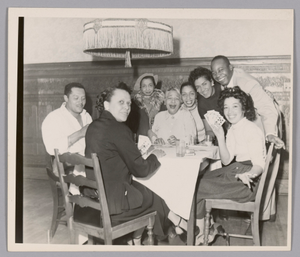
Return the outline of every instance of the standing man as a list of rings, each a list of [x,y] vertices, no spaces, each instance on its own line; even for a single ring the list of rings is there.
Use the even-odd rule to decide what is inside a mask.
[[[267,94],[257,80],[249,74],[243,70],[238,68],[234,68],[230,63],[227,57],[220,55],[213,58],[211,62],[211,67],[213,78],[218,82],[225,88],[233,88],[234,86],[238,86],[245,92],[251,95],[254,102],[254,105],[260,118],[257,124],[264,131],[267,141],[274,143],[276,148],[285,148],[284,143],[277,135],[278,128],[277,130],[278,113],[275,107],[273,100]]]
[[[48,114],[42,124],[42,138],[48,154],[54,155],[54,149],[57,148],[61,154],[66,152],[77,153],[84,155],[85,147],[85,136],[88,125],[92,122],[92,118],[86,111],[84,107],[86,103],[86,95],[85,88],[79,83],[73,83],[75,82],[65,85],[64,94],[64,98],[65,102],[57,109]]]

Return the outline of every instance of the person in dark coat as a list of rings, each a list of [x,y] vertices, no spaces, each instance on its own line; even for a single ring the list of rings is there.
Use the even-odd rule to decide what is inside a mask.
[[[186,230],[186,222],[169,210],[163,199],[141,184],[133,180],[131,176],[140,177],[145,177],[159,169],[160,165],[158,158],[162,157],[166,154],[161,150],[155,149],[145,160],[142,156],[135,144],[132,133],[128,126],[124,123],[130,113],[131,105],[130,91],[126,84],[121,83],[117,86],[104,91],[99,97],[97,103],[97,107],[100,113],[100,117],[91,123],[86,134],[86,145],[85,156],[90,157],[92,153],[96,153],[100,161],[111,220],[113,225],[119,224],[125,222],[154,211],[157,211],[153,231],[156,236],[164,236],[164,230],[165,224],[168,218],[176,225],[181,226]],[[99,220],[99,211],[89,208],[81,208],[77,206],[77,210],[82,213],[90,222]],[[133,232],[133,244],[141,244],[141,236],[144,229]],[[86,176],[92,180],[91,173],[87,172]]]
[[[139,77],[136,82],[133,89],[131,111],[129,116],[127,122],[126,122],[133,132],[137,134],[137,138],[140,135],[147,136],[149,129],[151,129],[156,115],[159,111],[166,110],[164,103],[165,96],[163,91],[157,88],[158,80],[158,76],[151,73],[145,73]]]

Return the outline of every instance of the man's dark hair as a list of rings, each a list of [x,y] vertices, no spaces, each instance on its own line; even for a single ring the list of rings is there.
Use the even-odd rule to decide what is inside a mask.
[[[72,88],[82,88],[86,93],[86,91],[83,85],[79,83],[73,82],[68,84],[65,87],[64,91],[64,95],[68,96],[68,98],[71,93],[72,91]]]
[[[218,55],[214,57],[211,62],[212,63],[216,60],[217,60],[221,59],[225,61],[227,65],[230,65],[231,64],[229,60],[226,56],[220,55]]]

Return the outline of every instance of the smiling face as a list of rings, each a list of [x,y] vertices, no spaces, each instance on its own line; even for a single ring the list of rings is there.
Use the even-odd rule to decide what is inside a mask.
[[[213,83],[212,81],[208,80],[207,79],[205,76],[199,77],[201,78],[196,79],[194,83],[198,93],[204,97],[205,98],[207,98],[213,95],[214,92]]]
[[[150,78],[144,78],[141,83],[141,90],[144,95],[149,96],[153,93],[155,86],[152,79]]]
[[[195,105],[196,101],[196,93],[192,86],[188,85],[186,86],[184,86],[181,91],[181,95],[183,102],[186,107],[193,107]]]
[[[172,115],[176,114],[179,109],[181,104],[180,99],[180,94],[175,91],[176,90],[172,90],[168,92],[167,93],[166,102],[166,106],[169,113]]]
[[[230,98],[226,98],[224,102],[224,114],[227,119],[231,124],[235,124],[239,122],[243,117],[244,119],[244,112],[240,100],[233,97],[228,97]]]
[[[223,59],[217,59],[213,61],[211,65],[213,78],[222,85],[226,87],[229,83],[231,79],[233,72],[233,67],[229,64]]]
[[[66,103],[66,108],[72,115],[76,117],[82,112],[84,107],[86,103],[86,99],[85,90],[81,88],[79,88],[73,87],[69,95],[64,95],[64,99]]]
[[[128,92],[122,89],[115,89],[112,96],[111,97],[110,102],[106,101],[104,103],[105,110],[109,111],[115,118],[118,122],[124,122],[126,121],[131,109],[131,100],[130,96]]]

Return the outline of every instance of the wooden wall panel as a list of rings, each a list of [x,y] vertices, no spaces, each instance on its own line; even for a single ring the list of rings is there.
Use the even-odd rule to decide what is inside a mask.
[[[210,68],[210,62],[211,58],[195,58],[191,59],[182,59],[134,60],[132,68],[124,68],[124,61],[94,62],[64,63],[40,64],[29,64],[24,66],[24,122],[23,126],[24,138],[24,165],[27,167],[43,167],[44,163],[45,148],[44,148],[41,135],[41,124],[48,113],[59,107],[63,101],[63,94],[64,86],[71,82],[77,82],[81,83],[86,87],[87,95],[87,103],[85,107],[94,119],[98,116],[97,111],[94,106],[97,95],[104,89],[109,86],[114,85],[121,81],[133,87],[135,80],[142,74],[146,72],[157,74],[159,78],[159,84],[163,90],[173,86],[179,87],[183,82],[187,80],[190,71],[199,66]],[[289,149],[290,107],[292,98],[290,94],[291,86],[291,56],[269,56],[267,57],[234,57],[230,59],[233,66],[241,68],[248,72],[258,79],[264,88],[272,92],[279,104],[284,117],[284,137],[287,145],[287,149],[282,155],[282,160],[279,175],[279,184],[285,183],[288,179],[289,161]]]

